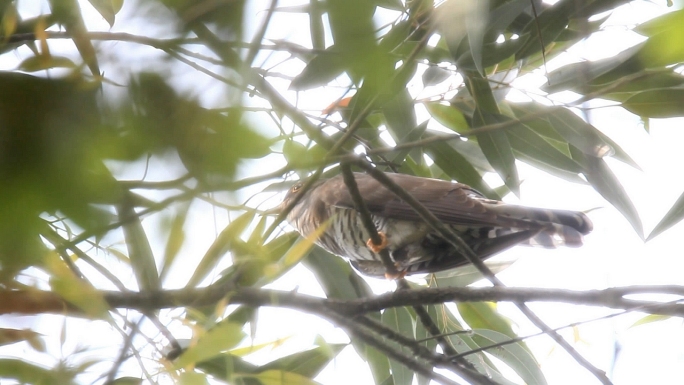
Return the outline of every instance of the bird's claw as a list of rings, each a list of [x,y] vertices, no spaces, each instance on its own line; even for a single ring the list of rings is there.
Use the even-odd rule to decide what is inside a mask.
[[[387,237],[386,236],[383,232],[379,231],[378,233],[379,237],[380,235],[381,241],[379,245],[374,243],[372,239],[373,238],[367,240],[366,244],[369,249],[375,253],[378,253],[387,247],[388,243]]]

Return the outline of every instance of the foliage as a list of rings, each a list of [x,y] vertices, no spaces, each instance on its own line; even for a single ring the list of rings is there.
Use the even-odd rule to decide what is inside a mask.
[[[249,361],[258,312],[249,306],[228,306],[231,296],[211,306],[182,305],[182,312],[107,310],[105,289],[125,294],[138,290],[150,295],[171,289],[191,290],[212,283],[259,289],[275,282],[301,261],[312,272],[329,298],[348,300],[372,297],[371,288],[342,260],[331,256],[290,232],[275,232],[278,224],[256,207],[289,183],[284,180],[322,172],[336,174],[342,162],[368,162],[381,170],[461,181],[495,199],[520,189],[517,160],[574,183],[587,183],[622,213],[640,237],[645,238],[638,211],[606,161],[610,158],[639,167],[617,143],[582,118],[580,106],[597,98],[612,101],[645,120],[684,116],[684,47],[684,11],[676,10],[634,28],[646,40],[608,59],[568,64],[547,74],[546,92],[574,91],[580,99],[560,106],[541,96],[520,104],[507,98],[518,79],[544,68],[544,63],[600,30],[605,17],[595,17],[629,2],[617,0],[561,0],[553,5],[527,0],[456,1],[408,0],[311,0],[303,5],[279,6],[276,0],[255,12],[253,1],[199,2],[186,0],[104,1],[51,0],[35,15],[24,0],[0,0],[0,54],[22,59],[13,70],[0,72],[0,281],[4,291],[48,289],[66,300],[90,323],[100,319],[122,333],[120,355],[109,368],[101,362],[61,362],[50,368],[13,358],[0,361],[0,376],[24,383],[70,383],[98,372],[93,380],[113,384],[136,383],[141,375],[151,382],[205,383],[212,381],[245,384],[308,384],[345,346],[318,339],[314,346],[258,365]],[[429,304],[424,309],[455,350],[479,373],[485,373],[498,384],[511,382],[488,354],[467,352],[517,337],[510,323],[492,304],[481,302],[450,307]],[[352,331],[348,334],[355,350],[369,365],[376,384],[428,384],[428,378]],[[432,355],[442,351],[415,307],[400,307],[370,314],[368,319],[412,340]],[[528,384],[547,383],[536,360],[523,340],[491,352]],[[231,223],[219,226],[212,244],[188,246],[187,226],[203,204]],[[655,237],[684,218],[684,193],[647,238]],[[1,329],[3,345],[27,340],[37,350],[43,349],[34,331]],[[470,271],[469,275],[428,277],[426,285],[467,285],[482,277]],[[306,43],[278,35],[278,22],[308,26]],[[330,105],[323,115],[304,110],[296,102],[310,94]],[[194,331],[187,351],[172,337],[177,329]],[[375,330],[394,350],[409,353],[412,347]],[[143,20],[145,35],[97,30],[139,31],[135,15]],[[482,176],[496,172],[503,185],[490,186]],[[142,332],[139,319],[151,319],[156,331]],[[129,360],[139,354],[153,358],[153,363]],[[8,312],[33,312],[12,303]],[[93,19],[94,12],[107,22],[103,29]],[[276,341],[261,345],[261,350],[278,346]]]

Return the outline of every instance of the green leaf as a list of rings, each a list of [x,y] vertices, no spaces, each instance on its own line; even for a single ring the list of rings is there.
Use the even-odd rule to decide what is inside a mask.
[[[296,167],[301,164],[304,159],[307,149],[305,145],[300,143],[293,140],[286,140],[283,145],[283,155],[288,163],[291,167]]]
[[[651,90],[640,92],[629,98],[622,103],[622,107],[633,113],[642,117],[655,118],[663,118],[680,117],[684,115],[684,89],[680,88],[670,89]]]
[[[189,203],[181,206],[180,210],[174,217],[170,225],[166,246],[164,250],[164,255],[162,269],[160,273],[160,278],[162,281],[173,264],[185,240],[185,232],[183,228],[187,218],[188,211],[190,207]]]
[[[406,161],[411,161],[413,165],[418,166],[423,165],[423,150],[420,148],[414,148],[410,149],[406,149],[398,151],[389,159],[395,163],[402,164]],[[397,144],[410,143],[419,139],[426,133],[428,121],[427,121],[412,129],[397,141]],[[407,160],[406,156],[411,152],[411,158]]]
[[[394,379],[390,372],[390,362],[385,353],[369,345],[365,344],[365,342],[354,339],[352,341],[357,352],[368,364],[374,380],[376,384],[389,385],[394,385]]]
[[[146,233],[142,225],[140,217],[136,213],[133,207],[128,202],[118,206],[118,210],[120,221],[124,223],[122,227],[128,251],[128,256],[140,290],[151,291],[157,291],[160,287],[160,281],[155,259]]]
[[[38,55],[27,58],[19,64],[18,69],[28,72],[34,72],[54,68],[66,68],[73,69],[78,66],[68,58],[59,56],[47,55]]]
[[[639,236],[643,239],[643,227],[637,211],[623,187],[607,165],[603,159],[589,156],[584,154],[574,147],[571,147],[572,158],[583,166],[583,172],[589,183],[627,219]]]
[[[404,143],[413,140],[417,140],[427,127],[425,123],[418,125],[414,105],[414,100],[405,88],[395,96],[387,101],[382,107],[383,115],[387,124],[388,131],[392,136],[396,143]],[[407,151],[416,164],[421,164],[423,160],[422,149],[418,148],[414,148]]]
[[[669,12],[649,20],[633,28],[633,31],[648,37],[651,37],[661,33],[678,27],[684,23],[684,10],[680,9],[672,12]]]
[[[400,0],[375,0],[374,2],[376,6],[392,10],[399,11],[405,11],[404,3]]]
[[[81,11],[80,7],[76,0],[50,0],[49,2],[53,14],[59,23],[63,25],[69,35],[71,36],[74,43],[81,56],[90,69],[95,78],[101,76],[95,49],[91,41],[88,37],[88,32]]]
[[[368,284],[353,271],[349,264],[342,259],[327,252],[319,247],[314,247],[303,262],[306,267],[313,272],[328,298],[351,299],[372,297],[373,293]],[[389,360],[385,354],[368,345],[362,340],[352,337],[352,343],[356,351],[368,364],[376,383],[381,383],[391,377]],[[380,315],[374,313],[368,315],[372,317]]]
[[[502,361],[513,369],[522,379],[527,385],[543,385],[547,384],[546,380],[539,366],[539,364],[527,347],[520,342],[517,342],[512,344],[508,344],[495,348],[490,349],[486,351]],[[487,346],[498,343],[510,341],[510,337],[496,331],[485,329],[474,329],[475,334],[472,339],[480,346]]]
[[[645,68],[656,68],[684,62],[684,24],[677,22],[680,20],[672,20],[667,29],[650,37],[644,44],[638,55],[639,63]]]
[[[480,271],[475,267],[470,264],[461,267],[434,274],[436,283],[436,287],[464,287],[484,279],[484,277]],[[493,262],[490,260],[485,262],[488,268],[495,274],[497,274],[506,269],[514,263],[510,261],[506,262]]]
[[[348,346],[347,344],[325,344],[327,345],[317,347],[304,351],[295,353],[270,362],[260,367],[260,370],[281,370],[301,375],[308,378],[312,378],[316,376],[324,369],[326,365],[332,361],[342,349]]]
[[[482,133],[476,135],[481,149],[494,169],[495,169],[506,185],[514,194],[519,195],[519,189],[520,183],[513,153],[511,145],[505,132],[500,130]],[[478,109],[474,117],[474,129],[484,126],[504,122],[502,115],[498,115]]]
[[[193,371],[186,371],[180,374],[178,384],[181,385],[210,385],[206,374]]]
[[[234,240],[239,240],[239,236],[252,221],[255,215],[254,211],[248,211],[235,219],[223,230],[205,253],[187,284],[186,287],[194,287],[199,284],[216,265],[220,259],[226,252],[230,251],[234,244]]]
[[[100,14],[108,23],[112,28],[115,21],[115,15],[119,12],[123,5],[123,0],[89,0],[90,3]]]
[[[674,225],[680,222],[684,217],[684,194],[683,192],[667,213],[660,221],[655,227],[649,235],[647,241],[654,238]]]
[[[273,281],[281,276],[304,258],[309,252],[314,245],[314,243],[326,230],[330,223],[330,219],[325,222],[305,238],[300,238],[283,256],[277,263],[270,264],[265,267],[263,277],[258,283],[259,286],[264,285]]]
[[[503,130],[507,135],[512,147],[516,150],[535,160],[566,171],[577,173],[581,171],[581,166],[568,156],[558,150],[542,137],[528,127],[524,123],[514,125]],[[504,116],[498,116],[499,121],[508,121],[511,119]]]
[[[313,0],[309,2],[309,22],[310,34],[312,42],[312,47],[317,50],[321,50],[325,49],[325,32],[323,22],[323,8],[321,0]]]
[[[121,377],[109,382],[105,383],[105,385],[142,385],[143,381],[141,378],[129,377]]]
[[[319,247],[314,247],[302,262],[306,267],[312,271],[321,285],[328,298],[349,299],[363,298],[372,296],[373,292],[368,284],[353,271],[349,264],[339,257],[333,255],[324,250]]]
[[[599,158],[608,155],[612,154],[614,150],[606,143],[598,133],[599,131],[592,125],[586,122],[568,109],[560,107],[551,107],[549,110],[548,120],[556,131],[571,144],[584,153],[590,156]]]
[[[492,199],[496,199],[497,195],[492,190],[483,180],[480,174],[466,158],[462,155],[450,144],[443,141],[433,143],[426,147],[425,151],[434,161],[440,168],[445,173],[451,178],[460,182],[471,186]]]
[[[382,323],[404,336],[413,336],[414,332],[414,325],[413,320],[406,308],[391,308],[384,311],[381,317]],[[402,364],[394,360],[390,359],[390,366],[395,385],[409,385],[412,383],[413,375],[413,371],[412,371]]]
[[[317,385],[318,383],[308,378],[295,373],[278,370],[267,370],[254,375],[248,375],[244,377],[257,379],[262,385]]]
[[[62,384],[66,385],[75,383],[73,380],[75,374],[63,369],[47,369],[43,367],[29,363],[24,360],[4,359],[0,359],[0,378],[7,379],[13,379],[23,384],[34,384],[39,385],[46,384]]]
[[[452,347],[460,354],[466,354],[464,358],[475,367],[477,371],[488,376],[498,384],[507,385],[514,385],[514,383],[503,376],[489,358],[481,352],[473,354],[467,354],[473,349],[479,347],[472,338],[472,331],[464,331],[463,327],[455,316],[443,305],[437,305],[428,307],[431,317],[436,320],[440,329],[444,333],[451,333],[447,338],[451,341]],[[453,333],[461,332],[457,334]]]
[[[470,127],[465,118],[464,114],[459,110],[452,106],[442,104],[438,102],[430,102],[424,104],[431,116],[438,122],[444,126],[458,133],[465,134],[470,128]]]
[[[246,361],[239,357],[226,353],[212,357],[213,358],[196,363],[197,368],[218,379],[224,380],[229,383],[234,383],[233,378],[236,374],[245,374],[256,373],[259,371],[259,367]]]
[[[615,69],[634,57],[641,48],[642,44],[638,44],[623,51],[614,56],[605,59],[593,61],[586,61],[569,64],[551,72],[548,76],[548,84],[541,87],[542,90],[551,93],[562,91],[572,88],[578,85],[577,79],[583,79],[584,84],[603,75]]]
[[[538,17],[530,20],[519,35],[525,42],[515,56],[516,60],[525,58],[544,49],[542,45],[548,45],[555,40],[563,31],[567,26],[570,15],[568,8],[569,4],[574,5],[574,0],[561,0],[550,7],[539,13]]]
[[[230,349],[236,346],[246,336],[242,329],[242,325],[230,322],[221,322],[207,332],[198,339],[196,344],[190,347],[174,362],[174,366],[179,369],[210,358]]]
[[[511,109],[516,118],[520,119],[522,123],[546,139],[552,139],[556,143],[560,142],[565,143],[565,139],[558,133],[548,119],[548,116],[555,112],[554,107],[548,106],[533,102],[526,103],[506,103],[505,105]],[[569,155],[569,151],[567,148],[567,144],[565,144],[565,153]]]
[[[503,334],[511,338],[517,337],[511,326],[511,322],[496,311],[494,303],[484,302],[464,302],[456,304],[460,314],[468,325],[473,329],[482,329],[493,330]]]
[[[468,45],[470,50],[470,55],[479,74],[484,75],[485,73],[483,63],[483,50],[485,30],[485,26],[481,19],[487,16],[475,11],[472,17],[466,17],[465,22],[468,41]],[[478,7],[483,7],[481,3]]]
[[[610,138],[601,132],[597,130],[597,133],[604,142],[608,144],[614,153],[612,157],[639,170],[641,170],[640,166],[614,141]]]
[[[290,90],[300,91],[322,86],[327,84],[342,74],[348,66],[350,58],[337,47],[334,45],[327,48],[326,51],[317,55],[310,61],[302,72],[293,79],[289,87]]]
[[[431,66],[426,69],[421,78],[424,86],[433,86],[439,84],[449,78],[452,74],[452,72],[446,69],[436,66]]]

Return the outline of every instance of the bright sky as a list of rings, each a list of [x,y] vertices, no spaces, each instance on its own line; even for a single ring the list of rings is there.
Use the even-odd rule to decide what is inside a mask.
[[[600,207],[589,214],[595,226],[594,232],[585,238],[585,246],[579,249],[540,250],[520,247],[506,252],[499,258],[519,260],[498,276],[509,286],[587,289],[637,284],[684,284],[680,237],[683,225],[676,226],[647,244],[641,241],[621,214],[589,187],[570,184],[520,163],[519,168],[523,181],[520,199],[506,197],[507,201],[533,206],[582,210]],[[638,117],[616,108],[595,108],[589,114],[590,122],[619,143],[641,167],[641,171],[609,159],[610,165],[630,195],[640,214],[647,234],[668,210],[684,189],[680,166],[684,164],[682,119],[652,120],[650,134],[645,132]],[[680,320],[676,319],[630,328],[641,315],[630,315],[589,323],[562,332],[586,358],[599,367],[608,369],[615,384],[671,383],[684,377],[684,331]],[[118,346],[121,337],[106,324],[69,320],[64,328],[60,317],[6,317],[0,320],[0,327],[31,328],[45,335],[50,355],[37,355],[36,361],[51,365],[60,357],[66,357],[80,346],[99,347],[94,354],[117,355],[108,346]],[[256,344],[281,339],[287,340],[276,350],[255,359],[262,360],[295,352],[310,345],[319,334],[331,343],[349,341],[344,333],[327,322],[300,313],[278,309],[261,309]],[[637,42],[639,38],[627,28],[665,11],[664,0],[653,3],[637,2],[621,8],[607,22],[604,31],[570,50],[569,54],[548,63],[549,71],[569,62],[610,56]],[[185,265],[173,271],[174,282],[185,282],[197,259],[227,222],[226,213],[214,211],[208,204],[198,203],[186,224],[188,242],[182,250]],[[550,384],[591,384],[597,381],[544,336],[528,340]],[[370,372],[349,346],[316,380],[327,385],[370,384]],[[150,56],[149,51],[123,43],[105,46],[117,53],[101,60],[106,74],[114,78],[149,65],[139,55]],[[533,304],[532,308],[551,326],[560,326],[609,314],[607,310],[548,304]],[[183,68],[175,74],[175,84],[184,89],[192,89],[209,106],[221,105],[223,88],[191,69]],[[266,37],[283,38],[308,46],[308,21],[301,15],[302,23],[292,21],[293,14],[276,14]],[[299,266],[270,287],[323,296],[322,292],[311,273]],[[306,110],[322,110],[345,91],[341,88],[332,88],[320,92],[286,93],[293,103]],[[152,31],[140,22],[147,16],[134,17],[127,1],[113,30],[162,37],[165,31]],[[521,335],[536,333],[536,329],[512,306],[502,303],[499,308],[515,321]],[[89,28],[108,31],[108,25],[86,4]],[[250,1],[248,16],[259,20],[267,7],[267,0]],[[3,349],[0,353],[35,357],[31,348],[22,344]],[[150,180],[168,178],[175,168],[166,166],[150,169]],[[13,69],[21,59],[11,54],[0,57],[0,69]],[[543,72],[516,83],[521,88],[542,85]],[[393,290],[393,283],[382,280],[367,279],[377,292]],[[425,97],[434,92],[415,83],[410,90],[415,97]],[[148,231],[160,225],[164,218],[150,217],[144,223]],[[54,53],[70,45],[68,41],[50,41]],[[45,2],[24,2],[22,6],[48,10]],[[173,331],[177,338],[189,338],[189,329],[179,328]],[[139,170],[119,170],[128,178],[140,178]],[[164,246],[163,239],[153,239],[155,250],[160,256]],[[524,101],[530,94],[511,93],[511,98]],[[304,67],[295,63],[280,70],[295,71]],[[282,80],[273,83],[284,92],[289,83]],[[558,102],[572,100],[574,95],[557,95]],[[60,347],[60,333],[66,332],[66,344]],[[105,372],[108,366],[93,367],[94,372]],[[109,58],[116,58],[114,67],[106,67]],[[83,339],[85,324],[92,335]],[[292,1],[280,1],[279,6],[297,4]],[[145,331],[155,336],[154,329],[146,325]],[[492,185],[498,185],[496,176],[491,176]],[[130,273],[121,266],[121,277]],[[277,54],[267,60],[277,61]],[[129,368],[139,364],[133,360]],[[279,165],[267,165],[269,170]]]

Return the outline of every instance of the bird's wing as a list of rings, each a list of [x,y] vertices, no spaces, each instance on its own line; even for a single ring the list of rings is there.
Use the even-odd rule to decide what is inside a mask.
[[[400,174],[385,174],[398,185],[404,189],[445,224],[471,226],[494,226],[515,227],[521,229],[540,227],[538,223],[500,215],[489,209],[483,202],[487,201],[481,194],[466,185],[433,179],[423,178]],[[372,214],[395,219],[414,221],[423,221],[411,206],[403,201],[371,176],[366,174],[355,173],[355,178],[360,192],[369,210]],[[328,180],[325,184],[326,193],[322,198],[327,204],[339,207],[354,208],[353,200],[341,176]]]
[[[490,240],[479,243],[475,251],[480,259],[484,260],[502,251],[535,237],[540,231],[540,229],[529,229],[513,233],[506,234]],[[469,264],[469,262],[467,258],[458,254],[453,254],[448,258],[434,258],[426,260],[407,266],[405,271],[408,275],[417,274],[434,273],[455,268]],[[382,261],[370,260],[355,260],[350,262],[353,267],[364,275],[379,277],[383,277],[387,271]]]

